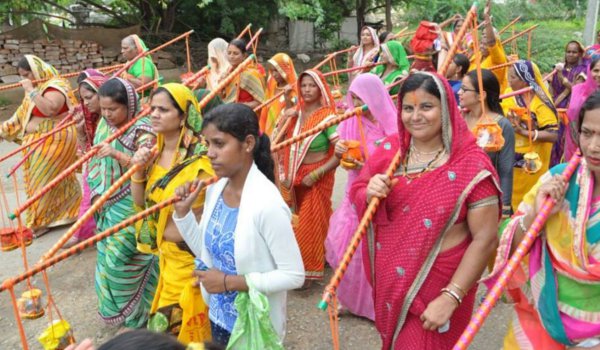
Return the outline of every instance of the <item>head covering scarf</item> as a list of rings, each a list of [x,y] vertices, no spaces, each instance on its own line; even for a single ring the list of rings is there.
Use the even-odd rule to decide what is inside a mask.
[[[386,69],[386,65],[381,65],[374,68],[372,72],[380,77],[386,85],[391,84],[399,78],[409,75],[410,63],[407,57],[406,52],[402,44],[397,41],[391,41],[381,45],[381,49],[393,63],[397,68],[386,76],[383,76]],[[399,91],[399,86],[396,86],[389,91],[390,94],[395,94]],[[381,62],[381,55],[379,59]]]
[[[517,60],[513,65],[516,73],[521,80],[525,82],[531,87],[532,87],[535,93],[545,105],[549,107],[556,114],[556,109],[544,82],[539,69],[536,64],[530,61],[524,60]]]
[[[202,123],[202,119],[200,114],[198,102],[191,90],[184,85],[179,83],[168,83],[160,86],[166,90],[176,102],[178,106],[186,115],[185,120],[181,129],[178,152],[175,164],[186,158],[199,153],[204,150],[201,142],[200,133]],[[164,136],[158,132],[157,137],[157,144],[160,152],[164,145]]]
[[[360,31],[361,35],[365,28],[370,32],[374,47],[369,52],[365,52],[364,46],[361,41],[359,48],[355,53],[353,57],[354,66],[361,66],[366,64],[369,60],[374,58],[378,53],[380,48],[380,44],[378,36],[375,29],[368,26],[364,26]]]
[[[312,78],[315,82],[320,90],[321,98],[321,107],[326,107],[331,108],[335,111],[335,100],[332,94],[329,86],[326,81],[324,76],[320,71],[312,69],[308,69],[300,74],[297,81],[297,91],[301,91],[301,83],[304,76],[308,76]],[[299,95],[299,105],[302,110],[304,108],[305,102],[300,93]]]
[[[148,51],[148,49],[144,41],[136,34],[131,34],[133,35],[129,35],[127,38],[131,39],[136,47],[137,51],[138,54]]]
[[[82,72],[86,77],[87,78],[94,77],[105,76],[103,73],[96,69],[92,68],[87,68]]]
[[[209,42],[208,47],[208,64],[210,67],[208,83],[209,85],[209,89],[213,89],[218,83],[223,73],[228,71],[230,64],[227,58],[227,52],[228,42],[221,38],[215,38]],[[212,67],[212,58],[216,59],[218,63],[218,67]]]
[[[577,148],[576,140],[578,139],[577,124],[581,108],[588,97],[598,90],[598,84],[591,73],[594,67],[591,65],[600,64],[600,59],[591,61],[587,69],[587,77],[584,83],[581,83],[573,86],[569,106],[567,111],[567,115],[569,120],[569,128],[566,133],[565,144],[565,159],[569,160]]]
[[[371,114],[376,120],[375,124],[366,118],[362,118],[361,122],[365,128],[376,128],[383,131],[384,137],[398,133],[397,119],[396,121],[397,110],[393,102],[381,80],[375,75],[370,73],[366,73],[358,76],[350,85],[346,98],[348,106],[354,106],[353,95],[359,98],[363,103],[367,105]],[[339,125],[337,131],[341,139],[346,140],[361,140],[359,121],[354,117],[343,121]]]
[[[127,96],[127,120],[131,120],[137,112],[139,103],[138,96],[134,87],[130,82],[124,79],[119,77],[115,77],[108,80],[116,79],[125,87]]]
[[[24,56],[28,63],[35,80],[47,80],[37,84],[36,89],[42,94],[47,88],[53,88],[61,92],[65,97],[68,108],[77,103],[76,97],[71,90],[69,81],[59,76],[58,72],[55,68],[38,57],[34,55],[26,55]],[[25,94],[21,104],[10,119],[3,123],[0,123],[0,137],[10,140],[21,140],[25,132],[25,127],[29,122],[32,112],[35,107],[35,103],[31,99],[29,94]]]
[[[375,325],[382,335],[383,349],[397,348],[400,341],[407,348],[423,348],[424,339],[417,339],[409,337],[423,331],[419,316],[425,309],[427,301],[435,298],[443,286],[448,283],[469,243],[453,248],[453,253],[440,253],[441,244],[450,227],[458,222],[459,213],[467,206],[466,199],[467,195],[478,190],[477,185],[485,181],[497,181],[497,176],[489,158],[477,145],[458,109],[451,88],[445,79],[434,73],[417,72],[432,77],[440,93],[442,133],[442,140],[449,159],[439,167],[423,174],[408,184],[406,178],[399,178],[400,181],[383,201],[373,221],[377,231],[377,255],[370,247],[373,243],[373,233],[369,232],[368,243],[362,246],[369,252],[370,259],[364,259],[367,275],[375,284]],[[363,168],[359,177],[352,187],[350,194],[359,216],[366,210],[367,204],[362,195],[371,176],[385,171],[399,150],[402,159],[407,158],[412,137],[402,121],[402,98],[398,99],[398,135],[393,135],[385,139]],[[454,313],[450,330],[443,335],[445,344],[453,344],[459,337],[471,316],[475,294],[473,289]],[[434,348],[444,348],[431,343],[427,343]],[[499,203],[499,190],[495,190]],[[405,335],[397,339],[399,332]],[[427,340],[436,341],[431,337],[427,336]]]
[[[555,74],[552,79],[551,85],[553,94],[552,98],[557,108],[564,108],[568,105],[570,96],[572,91],[567,91],[561,80],[562,80],[559,74]],[[580,73],[585,72],[587,68],[583,61],[584,48],[578,41],[572,40],[566,44],[565,51],[567,50],[569,45],[573,44],[577,45],[580,56],[579,61],[573,66],[568,69],[565,66],[562,70],[562,77],[567,78],[569,82],[573,84]],[[564,61],[566,64],[566,53],[565,55]]]
[[[285,81],[285,84],[292,86],[293,90],[291,94],[292,99],[297,98],[297,89],[296,85],[297,79],[297,74],[292,60],[286,53],[278,53],[268,60],[268,62],[271,67],[278,72]],[[262,109],[260,119],[260,127],[263,132],[270,136],[281,113],[285,106],[285,100],[283,96],[278,100],[273,102],[268,106]],[[265,98],[268,99],[274,97],[278,92],[278,82],[271,74],[267,81],[267,85]]]
[[[85,128],[88,142],[90,147],[95,135],[95,131],[100,117],[100,113],[92,113],[85,105],[82,100],[80,104],[85,121]],[[93,92],[97,94],[100,87],[103,83],[104,84],[109,78],[101,74],[102,75],[92,75],[82,81],[79,85],[79,89],[81,89],[84,83],[88,85],[93,91]]]

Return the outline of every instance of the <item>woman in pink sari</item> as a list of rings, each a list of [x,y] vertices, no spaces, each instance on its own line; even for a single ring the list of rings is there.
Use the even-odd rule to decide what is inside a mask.
[[[346,97],[348,105],[360,106],[365,104],[370,108],[359,120],[355,117],[342,122],[337,128],[340,140],[336,145],[336,157],[341,158],[343,153],[347,151],[346,142],[350,140],[361,141],[361,153],[364,160],[375,151],[378,144],[386,137],[397,133],[396,109],[393,102],[381,80],[377,75],[366,73],[357,77],[351,84]],[[348,170],[348,179],[343,200],[331,217],[327,237],[325,244],[327,261],[333,268],[337,268],[349,243],[352,236],[358,225],[359,219],[350,201],[349,194],[352,185],[358,176],[362,166],[362,162],[354,162],[357,167]],[[337,290],[340,303],[353,314],[374,320],[374,313],[371,287],[366,278],[362,264],[362,258],[360,254],[356,254],[349,266]]]
[[[368,160],[350,191],[350,197],[359,217],[363,215],[370,200],[375,197],[380,198],[381,203],[374,217],[363,248],[363,260],[367,277],[373,287],[376,327],[381,336],[383,349],[451,349],[471,318],[478,280],[497,244],[497,223],[500,216],[500,193],[497,176],[488,156],[479,148],[457,108],[452,90],[446,80],[433,73],[419,72],[408,77],[399,93],[398,135],[387,137]],[[384,174],[398,150],[401,155],[401,165],[390,179]]]
[[[587,71],[587,77],[586,82],[573,86],[569,105],[567,112],[569,123],[565,133],[565,142],[564,159],[567,160],[571,158],[577,148],[577,123],[581,108],[586,99],[596,91],[597,91],[600,85],[600,56],[594,56],[591,61]]]

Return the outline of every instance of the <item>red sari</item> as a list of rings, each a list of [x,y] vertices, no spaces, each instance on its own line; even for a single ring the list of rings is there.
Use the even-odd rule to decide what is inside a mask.
[[[337,139],[336,132],[330,138],[327,156],[319,162],[308,164],[302,164],[311,144],[319,134],[313,135],[300,142],[284,148],[277,153],[277,172],[280,191],[297,219],[293,223],[295,235],[301,252],[306,274],[306,279],[322,279],[325,261],[325,239],[327,234],[330,217],[332,213],[331,200],[333,189],[335,169],[322,175],[320,179],[308,188],[301,183],[304,177],[327,162],[334,154],[334,143]],[[284,133],[283,140],[290,138],[327,121],[336,116],[335,111],[335,103],[325,79],[320,72],[313,70],[308,70],[301,74],[297,81],[298,91],[300,91],[300,83],[303,75],[309,75],[314,79],[321,91],[321,108],[313,112],[302,121],[300,117],[294,117],[286,130],[274,130],[273,139],[280,133]],[[299,95],[299,115],[301,115],[304,103]]]
[[[410,181],[398,172],[394,175],[400,181],[382,202],[372,222],[373,226],[363,247],[365,269],[374,291],[375,324],[382,338],[383,349],[451,349],[469,321],[474,303],[476,285],[469,291],[450,319],[450,327],[447,333],[424,330],[420,317],[429,303],[440,295],[440,289],[448,285],[471,241],[470,237],[457,245],[442,252],[440,250],[444,236],[454,225],[466,221],[468,207],[491,201],[500,205],[500,195],[495,170],[484,152],[476,146],[474,139],[460,115],[451,89],[446,80],[430,73],[418,73],[433,76],[442,95],[442,130],[444,146],[449,155],[446,163]],[[409,149],[411,137],[401,121],[402,104],[399,98],[398,135],[389,136],[370,158],[351,189],[350,196],[360,217],[366,209],[366,187],[372,175],[385,172],[396,152],[400,149],[404,157]]]

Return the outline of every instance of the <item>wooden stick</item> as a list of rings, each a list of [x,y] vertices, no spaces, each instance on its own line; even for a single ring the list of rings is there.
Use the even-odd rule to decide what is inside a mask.
[[[515,271],[531,248],[535,240],[544,227],[545,223],[550,216],[551,211],[556,204],[550,197],[546,197],[543,203],[540,211],[527,231],[523,239],[519,244],[497,280],[489,291],[484,300],[472,317],[470,322],[467,326],[456,344],[454,345],[453,350],[466,350],[494,306],[499,299],[502,291],[506,286]],[[579,164],[581,157],[579,150],[570,160],[562,175],[569,180]]]
[[[318,70],[333,58],[337,56],[338,55],[350,52],[358,49],[358,47],[356,46],[351,46],[351,47],[341,50],[335,52],[327,55],[323,60],[316,65],[313,69]]]
[[[477,14],[477,3],[474,3],[471,7],[466,16],[461,27],[458,32],[455,39],[450,48],[445,59],[445,60],[440,68],[439,73],[441,76],[445,76],[445,74],[453,58],[457,51],[459,46],[465,35],[472,20]]]
[[[263,30],[263,28],[260,28],[254,35],[251,39],[246,46],[246,50],[247,50],[257,41]]]
[[[28,142],[11,151],[5,155],[0,158],[0,162],[1,162],[9,158],[27,148],[33,145],[43,141],[45,137],[50,136],[58,130],[54,130],[64,125],[65,122],[68,122],[72,115],[68,115],[56,125],[55,129],[49,131],[38,138],[34,140]]]
[[[73,255],[78,254],[85,249],[127,227],[151,214],[156,212],[181,200],[178,196],[175,196],[146,209],[128,218],[116,225],[107,229],[100,233],[79,243],[55,256],[52,257],[42,263],[36,265],[18,276],[5,280],[0,286],[0,293],[23,281],[45,270],[63,260]],[[211,184],[217,181],[217,176],[206,180],[202,180],[199,185],[203,187]]]
[[[384,62],[376,62],[378,63],[366,64],[368,65],[359,66],[343,69],[328,72],[323,74],[324,77],[328,77],[333,75],[337,75],[351,72],[355,71],[360,70],[370,69],[377,66],[385,64]]]
[[[64,124],[56,127],[39,137],[34,143],[30,149],[19,162],[10,169],[6,176],[9,177],[16,172],[21,165],[29,158],[34,151],[38,148],[51,136],[67,128],[75,125],[77,123],[73,120],[72,120]],[[71,119],[71,115],[67,115],[63,120],[67,119],[67,118]]]
[[[75,162],[58,175],[51,181],[32,196],[21,206],[14,211],[9,217],[12,220],[22,213],[34,203],[47,193],[59,183],[79,168],[84,163],[90,159],[99,151],[99,147],[94,147],[91,149]],[[134,118],[125,124],[115,132],[108,137],[104,142],[110,143],[126,131],[138,121],[150,113],[150,108],[146,107]]]
[[[252,27],[252,23],[249,23],[240,33],[236,38],[239,39],[241,39],[251,28]]]
[[[276,152],[287,146],[302,140],[309,136],[316,134],[326,129],[331,126],[338,124],[342,121],[348,119],[358,113],[364,112],[368,109],[367,105],[362,105],[344,113],[344,114],[336,117],[325,123],[320,124],[311,129],[305,131],[282,142],[278,144],[274,144],[271,149],[271,152]]]
[[[251,54],[241,63],[225,78],[218,84],[216,88],[208,93],[199,103],[199,110],[203,109],[218,93],[230,83],[233,78],[240,74],[244,68],[250,64],[253,60],[255,56]]]
[[[502,40],[502,45],[504,45],[522,36],[535,29],[540,25],[538,24],[536,24],[531,27],[523,31],[518,33],[503,41]]]
[[[317,306],[322,310],[326,309],[330,298],[336,291],[355,253],[359,246],[363,236],[365,233],[376,212],[381,201],[379,198],[375,197],[370,200],[367,208],[349,244],[339,265],[326,288],[320,301]],[[386,171],[386,175],[390,178],[392,178],[395,171],[400,166],[401,158],[401,153],[399,149],[394,156],[391,163]]]
[[[90,208],[70,227],[50,250],[43,255],[38,263],[39,264],[55,255],[69,240],[77,231],[82,226],[95,214],[116,191],[138,171],[144,167],[142,164],[135,164],[130,168],[102,194]],[[157,153],[158,149],[155,145],[152,149],[153,155]]]
[[[499,30],[497,34],[500,35],[502,34],[517,22],[521,19],[522,16],[519,16],[514,19],[508,24],[500,30]]]
[[[79,71],[77,72],[73,72],[60,75],[57,77],[33,80],[32,82],[33,84],[42,83],[47,81],[51,79],[60,78],[69,78],[77,76],[82,73]],[[117,64],[119,65],[108,66],[95,69],[102,72],[107,71],[111,71],[120,68],[124,66],[124,64]],[[14,88],[21,87],[21,83],[7,84],[9,85],[0,86],[0,91],[8,90]]]
[[[130,68],[135,62],[143,57],[147,56],[164,48],[174,43],[175,42],[187,37],[192,34],[195,30],[191,30],[185,33],[184,33],[179,36],[164,43],[151,50],[145,51],[140,53],[121,67],[117,72],[112,75],[112,77],[117,77]]]

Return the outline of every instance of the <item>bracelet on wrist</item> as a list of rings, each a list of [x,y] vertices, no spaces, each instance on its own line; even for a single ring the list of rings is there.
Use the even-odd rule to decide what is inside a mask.
[[[446,291],[442,291],[441,294],[444,295],[453,301],[456,305],[456,307],[460,306],[460,304],[456,298],[453,295]]]
[[[463,297],[466,296],[467,292],[459,285],[456,283],[452,281],[450,281],[449,285],[456,289],[461,293]]]
[[[462,298],[454,291],[450,289],[446,288],[442,288],[440,292],[442,293],[446,293],[448,294],[455,299],[459,306],[462,302]]]
[[[225,292],[229,292],[229,291],[226,284],[226,279],[228,275],[226,274],[224,274],[223,281],[224,288]]]
[[[38,94],[39,96],[39,91],[37,89],[33,89],[33,90],[29,92],[29,96],[32,101]]]
[[[136,178],[132,176],[131,178],[131,182],[135,184],[142,184],[146,183],[147,179],[147,178],[140,179],[136,179]]]

